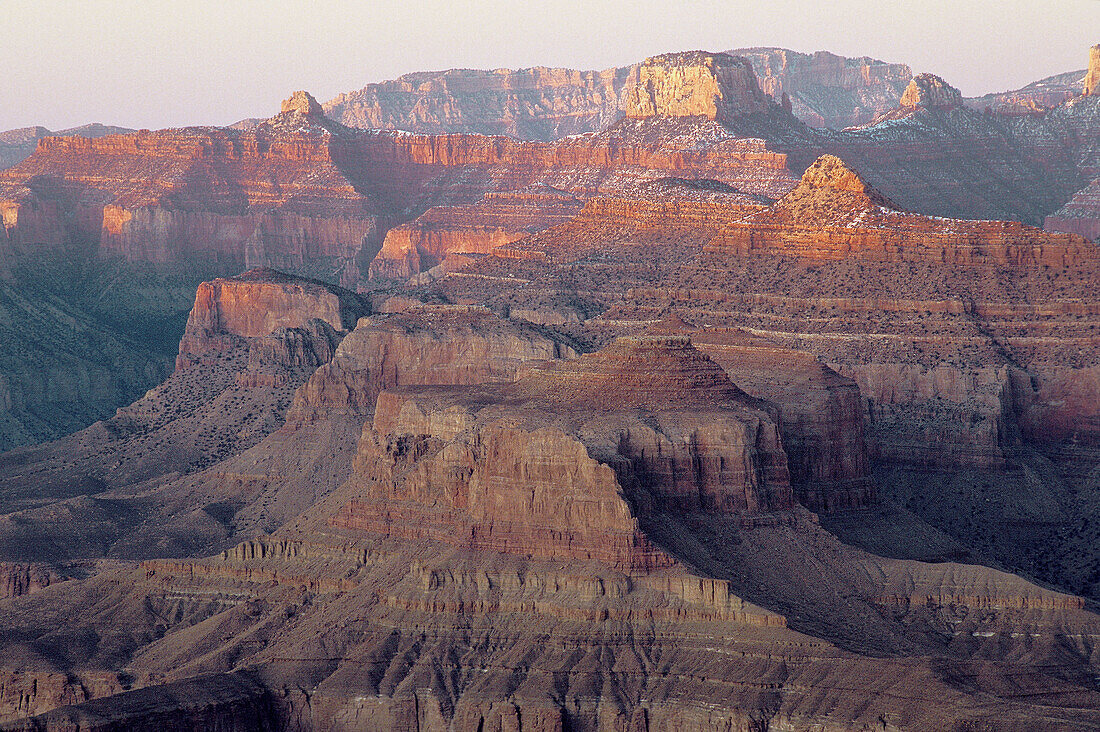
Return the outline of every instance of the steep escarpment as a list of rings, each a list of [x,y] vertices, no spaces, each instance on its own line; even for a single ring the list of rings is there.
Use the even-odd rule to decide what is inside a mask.
[[[737,385],[752,396],[766,400],[778,409],[778,421],[795,498],[811,510],[824,512],[870,506],[874,501],[874,492],[864,435],[863,406],[859,388],[853,380],[844,378],[808,353],[788,348],[738,329],[695,328],[676,317],[666,319],[648,329],[647,333],[680,335],[690,338],[692,345],[717,363]]]
[[[704,117],[711,120],[732,121],[736,116],[767,112],[773,104],[760,89],[750,63],[745,60],[724,54],[697,52],[667,54],[646,59],[633,74],[624,96],[624,115],[633,118],[660,116],[679,117]]]
[[[751,62],[762,90],[781,104],[786,97],[794,115],[810,126],[837,129],[866,123],[879,114],[895,107],[913,75],[908,65],[882,62],[868,57],[848,58],[825,51],[806,54],[780,48],[743,48],[728,51],[729,55],[743,57]]]
[[[1093,240],[1100,239],[1100,177],[1076,193],[1059,209],[1044,219],[1044,230],[1072,233]]]
[[[268,265],[310,271],[329,266],[346,282],[356,282],[359,253],[370,246],[377,231],[378,204],[356,190],[357,184],[340,169],[333,151],[341,130],[321,117],[317,108],[289,109],[251,132],[212,128],[191,128],[90,138],[80,137],[45,138],[32,157],[4,173],[0,193],[5,223],[16,246],[28,252],[75,243],[95,246],[103,256],[117,254],[131,260],[176,264],[197,256],[225,262],[229,270]]]
[[[570,135],[596,131],[614,122],[619,116],[619,97],[630,68],[610,69],[598,72],[536,67],[522,70],[454,70],[411,74],[339,95],[324,104],[326,114],[350,127],[381,129],[391,128],[432,134],[465,133],[512,136],[522,139],[549,141]]]
[[[460,69],[410,74],[339,95],[322,105],[329,116],[349,127],[403,130],[436,134],[455,132],[513,136],[521,139],[546,141],[603,129],[621,118],[627,97],[626,89],[636,80],[642,63],[599,71],[547,68],[478,70]],[[823,51],[810,55],[779,48],[746,48],[727,51],[727,55],[750,60],[761,88],[779,104],[787,93],[795,115],[811,126],[839,128],[868,121],[876,114],[893,107],[912,75],[908,67],[867,58],[847,58]]]
[[[362,299],[348,291],[324,283],[286,275],[270,268],[258,268],[231,278],[219,278],[199,286],[180,346],[177,368],[185,368],[213,349],[237,346],[241,339],[246,342],[280,331],[285,332],[312,329],[318,332],[337,333],[351,330],[359,317],[369,313],[369,306]],[[330,343],[317,342],[316,347],[328,353],[310,366],[316,366],[328,361],[338,341]]]
[[[484,254],[563,221],[580,212],[584,202],[598,196],[659,201],[661,196],[651,189],[665,179],[699,182],[700,191],[708,185],[743,194],[750,203],[753,196],[777,198],[794,186],[787,155],[774,151],[765,141],[736,134],[719,122],[700,117],[657,116],[621,121],[604,132],[573,137],[554,143],[519,143],[501,138],[430,138],[406,135],[395,138],[394,157],[407,156],[425,166],[448,165],[454,177],[477,166],[487,192],[475,194],[472,201],[429,208],[419,219],[391,229],[370,267],[371,276],[405,278],[439,265],[448,253]],[[740,116],[738,120],[768,120],[757,114]]]
[[[1087,96],[1097,94],[1100,89],[1100,43],[1090,48],[1088,68],[1083,83],[1083,94]]]
[[[512,552],[548,558],[595,559],[623,570],[646,570],[669,563],[642,534],[641,524],[660,511],[754,514],[790,509],[792,501],[785,457],[771,408],[738,391],[721,369],[683,339],[657,337],[619,340],[598,353],[530,368],[514,384],[475,388],[413,388],[381,392],[372,427],[363,430],[356,470],[345,490],[355,492],[331,519],[333,526],[407,538],[429,537],[467,548]]]

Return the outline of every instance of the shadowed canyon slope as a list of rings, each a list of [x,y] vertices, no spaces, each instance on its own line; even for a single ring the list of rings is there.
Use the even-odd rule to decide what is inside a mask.
[[[587,74],[547,69],[414,75],[343,99],[344,113],[470,128],[438,134],[346,127],[303,91],[257,125],[43,139],[32,156],[0,174],[0,334],[0,434],[27,445],[0,454],[0,729],[451,730],[1084,730],[1100,728],[1100,549],[1100,249],[1077,229],[1044,231],[1029,224],[1088,218],[1096,149],[1092,72],[1072,95],[1027,112],[976,109],[942,78],[871,60],[748,48],[743,56],[698,51],[659,55],[622,70]],[[483,124],[545,140],[471,134]]]

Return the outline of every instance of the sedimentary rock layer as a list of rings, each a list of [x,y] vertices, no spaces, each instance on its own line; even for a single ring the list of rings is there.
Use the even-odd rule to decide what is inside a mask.
[[[474,384],[512,380],[522,363],[577,355],[568,343],[534,327],[502,319],[487,309],[475,306],[424,305],[405,312],[362,319],[336,350],[332,362],[318,369],[297,395],[291,413],[291,420],[306,420],[334,414],[372,415],[378,393],[386,388],[414,385]]]
[[[1013,222],[993,221],[936,220],[899,211],[891,201],[869,187],[859,174],[835,156],[822,156],[806,171],[798,187],[772,207],[726,226],[710,245],[746,254],[755,250],[772,249],[808,257],[833,258],[856,256],[862,260],[932,261],[952,265],[986,266],[991,265],[1072,267],[1098,257],[1097,249],[1078,235],[1051,233]]]
[[[473,388],[414,388],[381,392],[372,427],[364,430],[350,488],[359,491],[332,519],[333,525],[406,538],[429,537],[471,548],[541,556],[594,559],[627,571],[646,571],[670,562],[645,537],[639,525],[659,511],[732,513],[747,516],[790,508],[792,500],[786,462],[771,407],[748,397],[733,385],[721,369],[682,338],[621,339],[596,354],[530,367],[514,384]]]

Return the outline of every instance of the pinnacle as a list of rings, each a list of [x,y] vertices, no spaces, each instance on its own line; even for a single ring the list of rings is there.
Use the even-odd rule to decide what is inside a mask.
[[[285,113],[296,112],[308,117],[324,115],[322,107],[312,95],[305,91],[300,90],[294,92],[291,97],[282,102],[281,113]]]

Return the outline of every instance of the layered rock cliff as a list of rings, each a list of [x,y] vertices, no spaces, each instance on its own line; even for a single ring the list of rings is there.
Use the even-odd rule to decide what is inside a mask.
[[[425,305],[404,312],[363,319],[339,346],[331,362],[316,371],[296,396],[290,418],[295,421],[312,420],[335,414],[371,416],[378,393],[387,388],[414,385],[476,384],[511,380],[522,363],[577,355],[564,339],[528,325],[503,320],[487,309],[475,306]]]
[[[864,436],[863,405],[859,388],[854,381],[841,376],[807,352],[790,349],[738,329],[694,328],[678,318],[668,318],[648,329],[647,333],[680,335],[690,338],[692,345],[717,363],[737,385],[751,395],[775,405],[778,410],[778,422],[795,499],[812,510],[825,512],[870,506],[875,498]]]
[[[667,54],[646,59],[632,75],[624,93],[623,111],[626,117],[641,118],[658,116],[681,117],[700,117],[721,121],[732,121],[736,116],[768,112],[773,104],[760,90],[750,62],[724,54],[696,52]]]
[[[1044,230],[1072,233],[1093,240],[1100,239],[1100,178],[1097,178],[1075,194],[1065,205],[1044,219]]]
[[[4,173],[0,188],[5,223],[16,246],[30,252],[75,243],[96,247],[103,256],[117,254],[131,260],[178,264],[197,257],[213,259],[232,271],[266,264],[308,271],[329,267],[352,285],[358,278],[359,256],[377,237],[378,204],[356,190],[357,183],[342,172],[333,152],[341,131],[306,104],[306,113],[292,108],[249,133],[207,127],[105,136],[100,138],[64,137],[43,139],[32,157]]]
[[[11,167],[30,156],[35,150],[39,140],[48,137],[68,136],[99,137],[111,134],[121,134],[133,131],[127,128],[94,123],[55,132],[40,126],[21,128],[0,132],[0,169]]]
[[[595,559],[625,571],[646,571],[671,563],[643,536],[640,524],[657,512],[711,512],[753,515],[792,507],[786,460],[771,408],[738,390],[719,367],[680,338],[654,337],[619,340],[598,353],[530,368],[513,385],[475,388],[414,388],[381,392],[372,427],[364,430],[349,490],[357,492],[331,519],[334,526],[405,538],[432,538],[461,546],[550,558]]]
[[[731,55],[745,58],[751,62],[761,88],[777,102],[782,103],[785,96],[795,116],[810,126],[836,129],[867,123],[878,114],[896,107],[903,92],[913,75],[908,65],[882,62],[868,57],[848,58],[825,51],[805,54],[779,48],[742,48],[727,51]]]
[[[740,254],[768,248],[800,256],[838,258],[855,255],[864,260],[928,261],[975,266],[995,263],[1016,266],[1038,265],[1069,267],[1097,258],[1097,250],[1080,236],[1047,232],[1012,222],[933,219],[900,211],[894,203],[868,185],[860,175],[838,157],[823,156],[807,169],[798,186],[772,207],[727,225],[709,246],[737,250]],[[920,104],[955,104],[954,97],[933,84],[930,98],[915,79],[910,87]]]
[[[1084,95],[1094,95],[1100,92],[1100,43],[1090,48],[1089,53],[1089,58],[1088,69],[1085,76],[1082,90]]]
[[[640,64],[597,71],[549,68],[478,70],[457,69],[410,74],[339,95],[323,105],[327,115],[350,127],[393,129],[439,134],[455,132],[513,136],[522,139],[546,141],[605,128],[622,117],[627,87],[636,80]],[[778,48],[744,48],[725,52],[731,56],[749,59],[761,88],[779,104],[786,92],[795,115],[813,127],[839,127],[866,122],[876,114],[893,107],[912,75],[907,66],[880,62],[869,58],[847,58],[824,51],[809,55]]]

